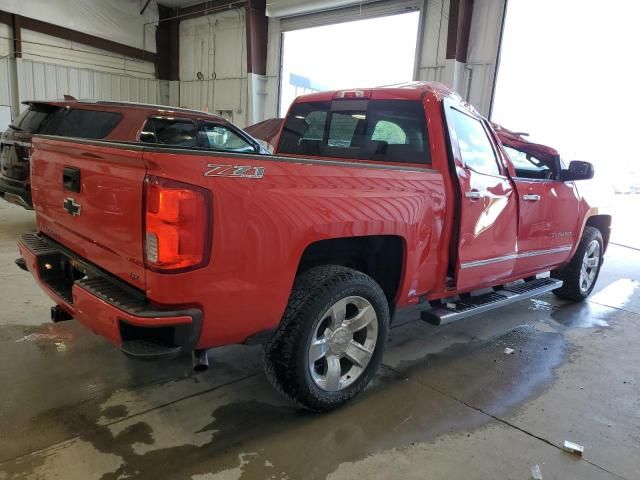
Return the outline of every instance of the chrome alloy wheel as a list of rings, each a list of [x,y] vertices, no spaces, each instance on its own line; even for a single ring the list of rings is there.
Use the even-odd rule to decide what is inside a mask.
[[[310,374],[315,384],[321,389],[327,391],[339,391],[347,387],[360,377],[369,363],[376,347],[378,332],[378,319],[375,309],[369,301],[359,296],[349,296],[338,301],[325,312],[315,329],[309,346],[308,357],[308,366]]]
[[[591,287],[597,275],[600,262],[600,245],[597,240],[593,240],[586,249],[581,268],[579,286],[582,293],[587,292]]]

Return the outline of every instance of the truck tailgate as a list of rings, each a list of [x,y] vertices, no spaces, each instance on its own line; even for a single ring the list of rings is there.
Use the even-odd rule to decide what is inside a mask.
[[[89,258],[93,263],[139,288],[145,289],[145,275],[143,255],[143,185],[146,172],[142,148],[134,145],[129,148],[111,148],[106,144],[87,143],[77,140],[53,139],[49,137],[34,137],[31,164],[32,194],[36,212],[38,229],[82,257]]]

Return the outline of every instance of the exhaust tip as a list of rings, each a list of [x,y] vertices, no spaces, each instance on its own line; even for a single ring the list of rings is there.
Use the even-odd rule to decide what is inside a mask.
[[[207,350],[194,350],[192,354],[193,367],[194,371],[198,372],[202,372],[206,371],[209,367],[209,363],[208,359]]]

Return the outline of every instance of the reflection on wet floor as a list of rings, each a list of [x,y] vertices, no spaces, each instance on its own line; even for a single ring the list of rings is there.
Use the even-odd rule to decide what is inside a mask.
[[[615,478],[635,478],[640,437],[638,368],[640,332],[640,255],[612,247],[597,289],[589,303],[573,304],[548,295],[438,328],[419,321],[392,330],[384,364],[374,382],[355,403],[325,416],[301,412],[276,393],[262,374],[260,347],[229,347],[211,351],[211,371],[200,375],[192,373],[189,360],[143,363],[128,360],[110,345],[73,322],[55,324],[21,321],[49,308],[25,279],[30,305],[17,295],[5,301],[12,318],[0,324],[0,374],[4,388],[0,401],[0,480],[25,478],[104,479],[133,478],[209,479],[238,478],[416,478],[493,478],[528,478],[531,465],[540,464],[546,478]],[[568,438],[587,446],[582,461],[563,453],[559,447]]]
[[[590,298],[590,302],[617,308],[624,308],[640,287],[640,281],[626,278],[622,278],[609,284],[596,293]]]
[[[538,299],[533,298],[529,300],[530,304],[529,306],[529,310],[536,311],[551,311],[555,308],[559,307],[555,306],[548,302]]]

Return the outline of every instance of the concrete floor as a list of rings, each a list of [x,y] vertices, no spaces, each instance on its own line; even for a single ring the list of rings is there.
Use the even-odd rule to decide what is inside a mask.
[[[545,479],[640,479],[640,323],[640,251],[616,246],[611,247],[595,295],[585,304],[564,303],[549,295],[438,329],[418,321],[392,331],[390,344],[378,377],[356,402],[327,416],[304,413],[291,406],[273,390],[262,373],[260,347],[232,347],[211,351],[211,368],[206,374],[193,375],[188,360],[159,363],[141,363],[129,360],[107,343],[72,321],[56,325],[48,322],[50,302],[28,275],[14,266],[16,236],[34,228],[33,214],[0,201],[0,270],[2,307],[0,316],[0,479],[190,479],[199,480],[283,478],[380,479],[530,479],[532,466],[539,465]],[[561,451],[565,439],[586,446],[583,458]],[[503,354],[506,346],[516,350],[512,355]]]

